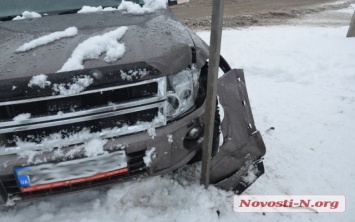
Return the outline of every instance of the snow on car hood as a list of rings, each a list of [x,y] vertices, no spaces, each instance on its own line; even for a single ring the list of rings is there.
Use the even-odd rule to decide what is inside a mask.
[[[140,16],[135,16],[124,14],[118,11],[110,12],[101,12],[90,14],[77,14],[50,16],[34,19],[30,19],[18,21],[9,21],[0,23],[0,46],[1,50],[0,71],[0,81],[26,77],[30,77],[42,74],[53,74],[60,70],[77,46],[88,38],[109,32],[123,26],[127,26],[128,30],[124,36],[119,42],[124,44],[126,49],[123,57],[113,62],[105,62],[102,54],[98,59],[85,61],[83,65],[86,70],[102,67],[106,67],[132,63],[144,62],[158,70],[165,75],[176,73],[180,71],[191,63],[192,58],[190,47],[193,43],[189,34],[185,26],[173,19],[169,10],[158,10],[154,13]],[[45,35],[64,30],[72,25],[78,28],[78,34],[74,36],[58,40],[38,47],[25,52],[16,52],[16,50],[23,45]]]

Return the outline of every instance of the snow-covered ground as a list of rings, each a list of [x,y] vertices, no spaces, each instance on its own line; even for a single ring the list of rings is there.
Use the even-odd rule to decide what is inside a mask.
[[[199,183],[199,164],[181,169],[176,173],[117,185],[111,188],[84,192],[40,201],[29,204],[21,204],[7,211],[0,211],[0,222],[18,221],[157,221],[273,221],[355,221],[355,177],[354,173],[355,139],[355,38],[345,38],[348,27],[275,26],[271,27],[260,27],[242,30],[228,30],[223,33],[222,53],[233,67],[244,68],[248,90],[257,127],[262,132],[267,148],[265,159],[266,174],[257,180],[244,194],[318,194],[322,195],[341,194],[346,196],[346,213],[265,213],[234,213],[232,207],[233,193],[219,190],[212,186],[205,190]],[[208,42],[209,32],[199,32],[200,36]],[[275,127],[274,131],[266,131],[271,127]],[[217,211],[221,212],[218,218]]]

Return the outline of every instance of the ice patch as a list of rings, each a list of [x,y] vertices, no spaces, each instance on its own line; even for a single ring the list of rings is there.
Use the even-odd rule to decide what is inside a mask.
[[[47,81],[47,77],[49,77],[43,74],[39,74],[41,75],[33,76],[28,85],[28,87],[32,87],[31,88],[34,86],[37,86],[43,89],[47,86],[50,86],[51,84],[51,82],[49,81]]]
[[[89,142],[85,144],[85,154],[88,158],[89,157],[97,156],[106,152],[105,150],[104,152],[104,146],[107,142],[107,140],[104,140],[96,138],[89,141]]]
[[[24,52],[35,48],[39,46],[45,45],[65,37],[72,37],[78,34],[78,29],[75,27],[70,27],[62,31],[55,32],[47,35],[45,35],[43,36],[31,41],[28,43],[26,43],[17,49],[16,52]]]
[[[63,84],[54,84],[52,89],[61,95],[74,95],[78,94],[83,91],[94,82],[93,78],[92,78],[89,76],[82,76],[84,77],[79,77],[75,79],[74,78],[74,83],[70,83],[66,84],[62,83]]]
[[[31,115],[30,113],[22,113],[24,114],[20,114],[13,118],[14,121],[22,121],[30,119]]]
[[[32,18],[36,18],[41,17],[41,15],[35,12],[24,11],[22,14],[22,16],[17,16],[11,20],[20,20]]]
[[[63,66],[58,72],[63,72],[75,70],[84,69],[83,61],[93,59],[98,59],[102,53],[106,52],[106,55],[104,59],[106,63],[114,62],[118,59],[123,57],[123,55],[125,52],[125,45],[117,42],[124,36],[128,29],[127,27],[121,27],[109,32],[102,35],[94,36],[89,38],[83,42],[78,45],[74,50],[70,58],[66,62]]]
[[[149,167],[152,161],[154,154],[154,153],[156,149],[155,147],[150,148],[152,149],[146,150],[145,155],[143,158],[144,162],[146,165],[147,166]]]

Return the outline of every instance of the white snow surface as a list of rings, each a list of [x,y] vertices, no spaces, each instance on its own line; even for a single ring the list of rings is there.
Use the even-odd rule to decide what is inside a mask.
[[[43,17],[40,14],[32,11],[31,12],[29,11],[24,11],[21,16],[17,16],[11,20],[21,20],[25,19],[34,18]]]
[[[39,74],[41,75],[33,76],[31,79],[28,85],[28,87],[32,87],[31,88],[34,86],[37,86],[43,89],[47,86],[50,86],[51,84],[51,82],[47,80],[48,76],[43,74]]]
[[[117,42],[124,36],[128,29],[127,27],[119,27],[119,28],[101,35],[91,37],[79,44],[74,50],[70,58],[66,62],[63,66],[58,72],[63,72],[75,70],[84,69],[84,65],[83,64],[85,60],[98,59],[100,55],[106,52],[106,56],[104,57],[104,61],[108,63],[114,62],[120,58],[122,58],[125,52],[125,44]]]
[[[30,113],[22,113],[24,114],[20,114],[13,118],[14,121],[22,121],[30,119],[31,115]]]
[[[94,82],[93,78],[92,78],[89,76],[83,76],[74,79],[73,83],[63,84],[65,83],[59,84],[54,84],[52,88],[53,90],[61,95],[74,95],[78,94],[83,91]]]
[[[243,194],[254,195],[296,194],[319,195],[341,194],[346,196],[346,213],[260,213],[233,213],[233,193],[220,190],[212,186],[206,190],[199,184],[200,164],[184,167],[174,173],[115,185],[111,188],[95,190],[37,201],[30,204],[23,203],[12,209],[0,211],[0,222],[15,221],[108,221],[155,221],[159,222],[172,221],[180,222],[193,221],[215,222],[220,221],[228,222],[243,221],[339,221],[352,222],[355,217],[354,169],[355,143],[354,137],[355,127],[355,74],[354,67],[355,49],[355,38],[345,38],[348,27],[311,27],[273,26],[223,31],[222,53],[231,66],[244,69],[250,99],[256,124],[263,136],[267,149],[264,163],[266,172]],[[208,42],[209,32],[200,32],[199,35]],[[276,130],[267,130],[274,126]],[[221,213],[218,219],[217,210]]]
[[[16,50],[18,52],[24,52],[35,48],[39,46],[45,45],[60,39],[63,38],[76,36],[78,32],[78,29],[75,27],[70,27],[62,31],[55,32],[47,35],[45,35],[43,36],[33,40],[23,45]]]

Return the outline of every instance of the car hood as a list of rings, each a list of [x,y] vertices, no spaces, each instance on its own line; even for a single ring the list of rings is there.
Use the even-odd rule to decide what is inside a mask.
[[[195,60],[200,68],[207,59],[206,47],[196,34],[175,19],[170,10],[158,10],[154,13],[138,16],[124,14],[118,11],[110,12],[101,12],[89,14],[74,14],[47,16],[39,18],[4,22],[0,22],[0,46],[1,50],[0,71],[0,101],[24,99],[49,95],[54,92],[48,88],[44,89],[30,88],[28,84],[32,77],[41,74],[47,75],[49,81],[53,84],[65,84],[82,75],[89,75],[97,77],[98,72],[101,76],[88,88],[101,88],[108,84],[123,82],[119,75],[121,69],[128,70],[141,68],[152,70],[144,78],[154,78],[161,75],[168,75],[176,73],[187,67]],[[71,55],[75,48],[82,42],[91,37],[104,34],[123,26],[127,26],[128,30],[119,42],[125,44],[125,52],[122,58],[110,63],[104,61],[104,53],[97,59],[84,61],[84,69],[67,72],[58,72]],[[78,29],[78,35],[71,37],[63,38],[56,41],[25,52],[16,52],[16,50],[24,44],[45,35],[64,30],[74,26]],[[196,41],[200,46],[192,50],[192,46],[196,46]]]
[[[191,51],[190,47],[193,42],[186,27],[174,19],[169,10],[157,10],[156,13],[139,16],[124,14],[118,11],[110,12],[101,12],[89,14],[74,14],[50,16],[39,18],[14,21],[9,21],[0,23],[0,35],[2,37],[0,41],[1,54],[0,67],[0,80],[32,76],[40,74],[47,74],[56,73],[63,65],[71,55],[73,51],[80,43],[93,36],[101,35],[122,26],[127,26],[128,30],[124,36],[119,42],[125,44],[126,51],[122,58],[112,63],[107,63],[103,60],[103,56],[98,59],[84,61],[84,69],[88,69],[140,62],[145,62],[157,69],[162,73],[167,74],[175,73],[191,62]],[[73,37],[63,38],[54,42],[41,46],[25,52],[17,53],[16,50],[22,45],[40,37],[58,31],[62,31],[73,26],[77,27],[79,33]]]

